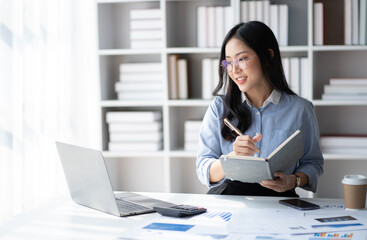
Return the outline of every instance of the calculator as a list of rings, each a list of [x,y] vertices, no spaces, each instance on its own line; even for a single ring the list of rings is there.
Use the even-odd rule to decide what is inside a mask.
[[[154,207],[152,208],[160,214],[164,216],[179,217],[183,217],[190,216],[206,212],[208,210],[205,208],[196,206],[180,204],[178,205],[174,205],[167,207]]]

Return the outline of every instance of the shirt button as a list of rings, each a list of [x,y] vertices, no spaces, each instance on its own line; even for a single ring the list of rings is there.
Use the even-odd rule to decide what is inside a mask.
[[[258,115],[260,115],[260,112],[255,113]]]

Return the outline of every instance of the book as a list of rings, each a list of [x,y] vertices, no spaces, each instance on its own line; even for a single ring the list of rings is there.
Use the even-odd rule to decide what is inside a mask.
[[[263,1],[256,1],[256,15],[255,13],[256,17],[255,15],[257,21],[259,21],[264,22],[264,21],[263,17],[264,19],[263,12],[264,5]]]
[[[248,17],[248,21],[255,21],[256,19],[256,12],[257,14],[256,7],[256,1],[252,0],[250,1],[248,1],[248,12],[249,16]]]
[[[127,143],[134,142],[139,142],[143,140],[147,142],[157,142],[162,140],[163,138],[162,132],[158,131],[154,132],[110,132],[110,133],[109,137],[111,142],[129,142]]]
[[[338,94],[322,94],[322,100],[333,101],[367,101],[367,94],[363,95],[349,94],[342,94],[344,95]]]
[[[108,128],[109,132],[143,132],[156,131],[160,131],[162,128],[162,124],[161,122],[157,122],[153,121],[155,122],[134,123],[128,122],[129,123],[123,122],[111,122],[108,124]]]
[[[120,74],[123,73],[129,73],[134,72],[138,73],[145,72],[162,72],[162,63],[158,62],[154,63],[155,62],[151,62],[149,63],[123,63],[119,65],[119,68]]]
[[[269,15],[270,21],[269,26],[273,32],[278,42],[279,40],[279,9],[278,5],[274,4],[271,4],[270,7],[270,17]]]
[[[211,59],[211,73],[212,77],[211,82],[211,86],[210,93],[212,99],[212,96],[213,98],[212,93],[217,85],[218,85],[219,81],[219,75],[218,71],[219,59]],[[218,92],[219,94],[221,93],[219,92]]]
[[[141,71],[138,72],[120,72],[119,78],[120,82],[132,82],[137,83],[156,82],[160,82],[161,84],[163,76],[161,72]]]
[[[324,45],[324,7],[323,3],[314,3],[314,45]]]
[[[140,92],[142,89],[143,86],[144,90],[155,91],[162,91],[162,82],[150,82],[149,79],[146,83],[138,82],[116,82],[115,85],[115,91],[118,92],[124,92],[135,91]]]
[[[109,151],[137,151],[141,152],[152,151],[157,151],[162,149],[162,143],[160,142],[140,142],[137,144],[136,142],[132,143],[122,142],[110,142],[109,141],[108,146]]]
[[[214,5],[209,7],[207,7],[207,26],[208,30],[207,43],[207,47],[216,47],[216,39],[215,41],[216,33],[216,28],[217,26],[215,25],[216,21],[216,14]]]
[[[281,59],[282,61],[283,69],[286,80],[289,86],[290,86],[290,61],[288,57],[282,57]]]
[[[178,55],[173,54],[168,56],[168,68],[169,86],[169,95],[170,99],[178,99],[178,82],[177,63]]]
[[[280,47],[281,46],[287,46],[288,44],[288,36],[289,18],[289,8],[287,4],[279,4],[279,39],[278,39]]]
[[[199,147],[198,148],[198,143],[194,142],[185,142],[184,145],[184,150],[190,152],[198,151]]]
[[[290,87],[296,94],[300,94],[300,59],[297,57],[291,57],[290,60]]]
[[[225,28],[225,33],[226,35],[228,31],[229,33],[229,31],[234,25],[233,13],[234,9],[233,10],[232,6],[225,6],[224,9]]]
[[[263,22],[267,25],[269,26],[270,20],[270,1],[268,0],[264,0],[263,3]]]
[[[146,39],[148,40],[131,40],[130,43],[130,47],[133,49],[144,49],[157,48],[161,48],[163,47],[163,43],[161,39],[155,40],[154,39],[152,40]]]
[[[185,132],[187,128],[188,131],[189,130],[198,131],[196,132],[200,131],[201,126],[202,122],[201,120],[187,120],[187,122],[186,120],[184,124],[185,128]]]
[[[352,0],[352,44],[354,45],[358,45],[359,43],[359,0]]]
[[[218,7],[215,7],[215,35],[215,46],[219,47],[220,46],[221,46],[224,39],[226,33],[225,31],[225,27],[224,20],[225,22],[224,15],[224,8],[220,6],[216,6]]]
[[[147,122],[152,122],[156,121],[161,120],[162,116],[162,115],[160,111],[117,111],[115,112],[107,112],[106,115],[106,120],[108,123],[113,122],[131,122],[135,123],[140,122],[142,123]]]
[[[117,95],[118,100],[130,101],[149,100],[162,100],[163,96],[163,95],[162,91],[151,91],[149,90],[145,91],[142,90],[138,91],[122,92],[118,92]]]
[[[259,183],[263,180],[270,180],[275,179],[274,172],[287,172],[304,154],[304,149],[301,131],[297,130],[288,138],[282,143],[266,158],[247,156],[241,156],[223,155],[219,158],[224,171],[226,178],[246,182],[255,182]]]
[[[178,59],[177,62],[178,83],[178,98],[181,99],[188,99],[188,89],[187,66],[187,60],[185,59]]]
[[[347,45],[351,45],[352,43],[352,0],[344,0],[344,44]]]
[[[148,20],[131,20],[130,23],[130,30],[142,30],[151,29],[155,29],[159,30],[162,29],[162,23],[163,23],[161,19],[152,19]]]
[[[184,135],[185,142],[190,142],[190,143],[194,142],[198,144],[199,142],[199,137],[200,133],[199,129],[198,131],[194,131],[186,130],[185,128],[185,137]]]
[[[249,17],[249,13],[248,10],[249,12],[248,8],[249,10],[249,5],[248,1],[241,1],[241,22],[248,22]]]
[[[312,100],[312,84],[309,77],[308,59],[307,57],[303,57],[301,58],[300,59],[300,78],[301,86],[300,84],[301,97],[305,98],[309,100]]]
[[[205,6],[199,6],[197,9],[197,46],[200,47],[207,47],[208,28],[207,27],[207,7]]]
[[[162,32],[163,31],[154,29],[152,30],[131,30],[130,33],[130,38],[132,41],[135,40],[162,40]]]
[[[341,147],[354,148],[366,148],[367,151],[367,136],[365,135],[322,135],[320,138],[320,145],[322,148],[329,147],[333,147],[337,148]]]
[[[143,20],[150,19],[161,19],[162,17],[162,13],[161,9],[134,9],[130,10],[130,19],[133,20],[138,20],[145,19]]]
[[[367,0],[360,0],[359,5],[360,10],[359,15],[359,44],[362,45],[366,45],[367,41],[366,36],[366,31],[367,23],[366,25],[367,19],[367,15],[366,17],[367,11]]]
[[[330,85],[367,85],[367,78],[330,78],[329,81]]]
[[[212,97],[212,63],[210,58],[204,58],[202,61],[202,99],[211,99]]]
[[[338,94],[342,95],[347,94],[355,94],[366,95],[367,93],[367,85],[324,85],[324,93],[327,94]]]

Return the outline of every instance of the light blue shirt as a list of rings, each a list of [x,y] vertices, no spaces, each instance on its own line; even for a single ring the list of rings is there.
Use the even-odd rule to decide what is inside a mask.
[[[319,140],[319,131],[317,122],[312,103],[311,102],[296,95],[291,95],[274,90],[261,108],[257,108],[247,99],[245,94],[242,94],[242,99],[252,114],[252,122],[250,126],[244,134],[254,136],[258,134],[262,134],[262,140],[257,143],[257,147],[263,152],[261,154],[257,153],[257,156],[265,158],[277,147],[285,140],[297,130],[301,130],[304,146],[304,155],[298,162],[285,173],[290,174],[297,172],[303,172],[309,177],[309,183],[301,188],[316,192],[318,177],[323,173],[323,165],[324,161],[320,147]],[[214,161],[222,155],[226,155],[233,151],[233,142],[226,141],[221,135],[221,121],[225,106],[222,97],[216,97],[211,103],[205,114],[201,128],[200,135],[198,156],[196,162],[196,169],[199,180],[204,184],[211,188],[222,184],[225,178],[216,183],[209,182],[209,168]],[[233,118],[234,125],[238,125],[238,120]]]

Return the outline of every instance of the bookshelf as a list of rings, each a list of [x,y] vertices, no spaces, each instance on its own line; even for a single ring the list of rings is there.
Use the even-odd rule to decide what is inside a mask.
[[[241,0],[211,0],[205,1],[183,0],[159,0],[141,1],[119,0],[97,0],[98,22],[97,21],[99,43],[98,56],[100,69],[102,134],[102,147],[107,163],[114,189],[119,190],[205,193],[207,189],[197,180],[195,168],[196,152],[184,152],[184,121],[202,119],[211,100],[201,100],[201,59],[219,57],[219,47],[197,48],[196,9],[200,6],[232,6],[232,21],[237,24],[241,18]],[[282,57],[307,57],[309,61],[308,68],[309,74],[307,79],[319,124],[321,134],[331,133],[336,134],[359,133],[367,134],[367,126],[364,119],[367,119],[367,101],[329,101],[321,100],[323,87],[331,77],[367,77],[363,65],[367,60],[367,46],[357,45],[347,46],[343,45],[343,28],[331,24],[333,18],[337,18],[341,27],[343,0],[338,0],[329,5],[329,1],[298,0],[271,0],[270,4],[287,4],[289,7],[288,46],[280,46]],[[105,117],[108,111],[162,111],[163,150],[153,152],[108,152],[108,127]],[[119,64],[130,62],[162,62],[162,98],[158,100],[119,101],[114,90],[114,83],[119,80]],[[162,48],[131,49],[129,41],[129,14],[132,9],[149,9],[159,7],[162,11]],[[168,57],[172,54],[178,54],[188,61],[188,88],[189,98],[184,100],[169,100],[169,88]],[[326,169],[321,183],[321,189],[330,183],[328,178],[337,181],[345,174],[350,174],[348,168],[355,162],[363,164],[367,170],[367,162],[349,160],[367,160],[365,156],[348,156],[325,154],[325,159],[329,165],[335,163],[334,169],[347,169],[338,173],[339,175],[329,177]],[[325,6],[325,45],[313,45],[313,2],[323,2]],[[325,193],[325,196],[335,197],[335,195]],[[367,174],[365,169],[361,174]]]

